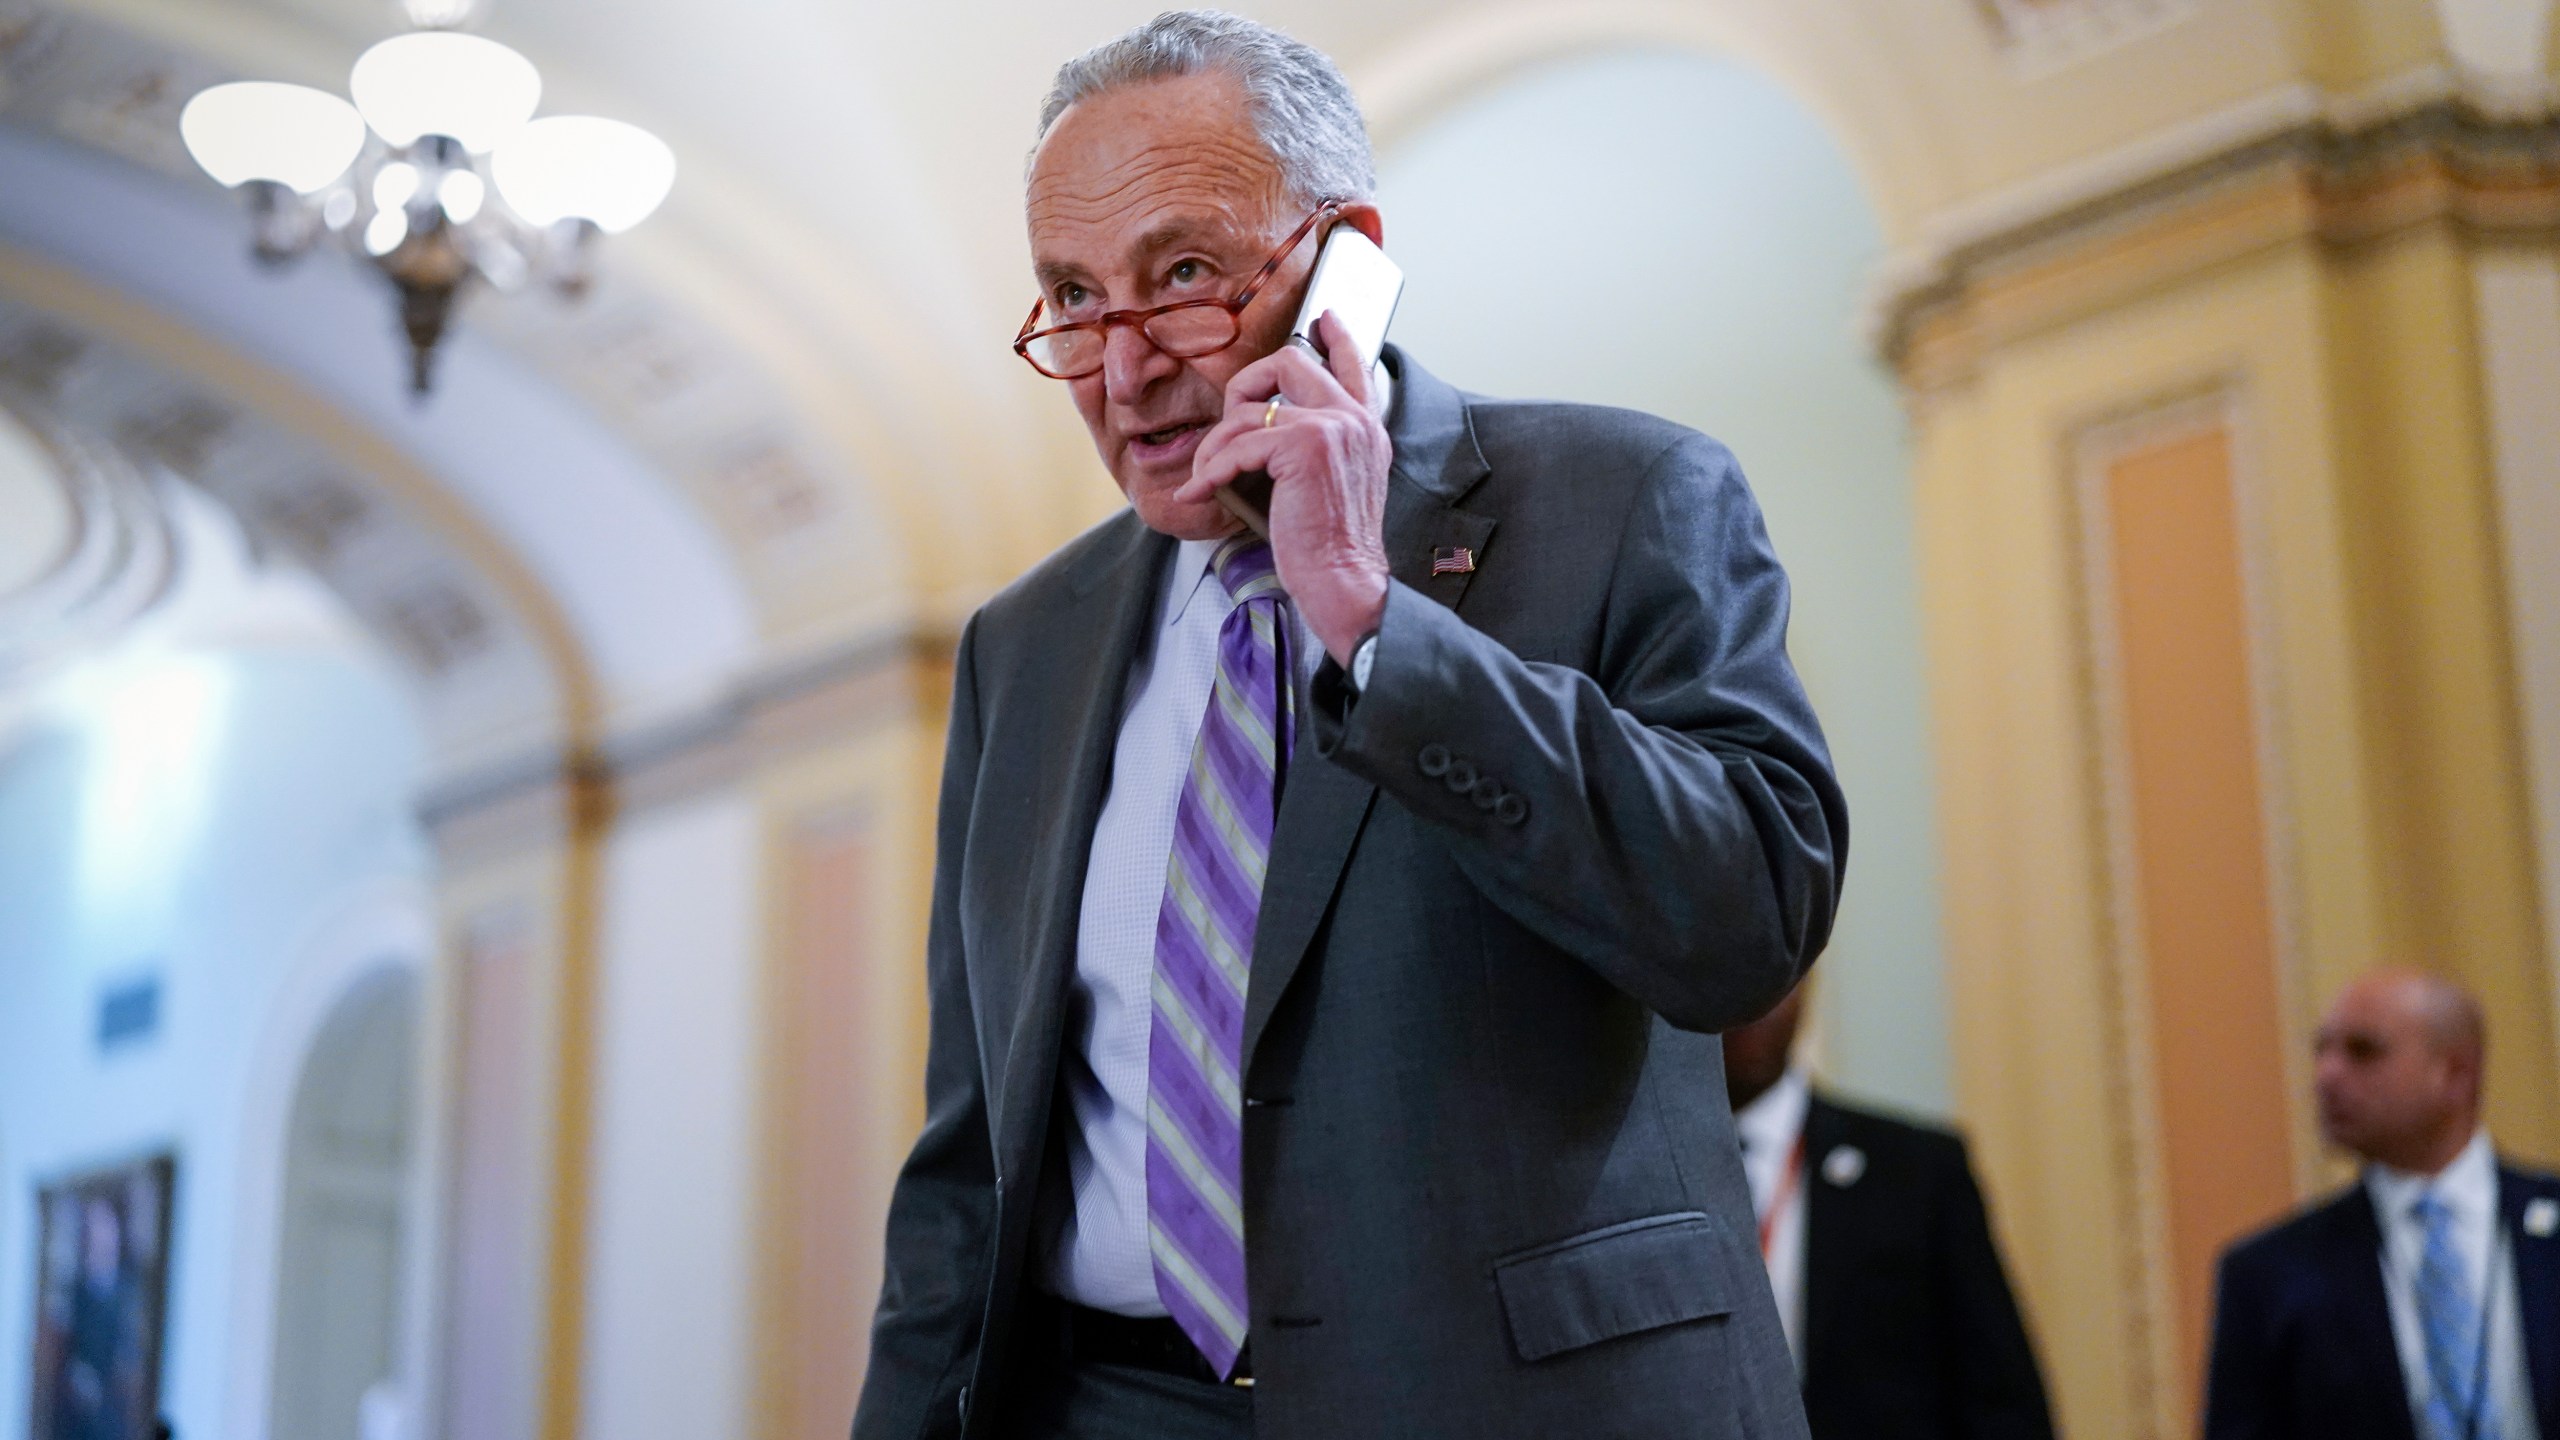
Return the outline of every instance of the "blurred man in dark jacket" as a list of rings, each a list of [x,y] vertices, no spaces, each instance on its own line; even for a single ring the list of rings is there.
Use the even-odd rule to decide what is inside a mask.
[[[1725,1034],[1724,1065],[1758,1223],[1760,1247],[1800,1373],[1813,1440],[2051,1440],[2052,1426],[2036,1359],[2003,1269],[1962,1140],[1952,1132],[1850,1107],[1816,1091],[1790,1058],[1806,997],[1799,989],[1762,1021]]]
[[[2477,1001],[2448,981],[2412,971],[2379,971],[2347,988],[2318,1031],[2314,1079],[2323,1136],[2365,1162],[2359,1181],[2298,1215],[2230,1247],[2221,1264],[2205,1425],[2206,1440],[2534,1440],[2560,1432],[2560,1177],[2501,1164],[2479,1119],[2486,1032]]]

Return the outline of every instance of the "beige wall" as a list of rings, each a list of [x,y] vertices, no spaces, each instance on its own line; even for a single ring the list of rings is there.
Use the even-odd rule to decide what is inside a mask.
[[[2560,1153],[2546,958],[2480,383],[2470,267],[2488,226],[2508,245],[2553,246],[2555,205],[2470,194],[2441,154],[2377,147],[2353,169],[2234,161],[1993,256],[1911,327],[1903,361],[1919,422],[1923,565],[1946,814],[1949,942],[1962,1096],[2072,1434],[2168,1436],[2192,1427],[2207,1262],[2219,1245],[2335,1177],[2313,1134],[2304,1063],[2318,1008],[2348,976],[2387,959],[2446,970],[2480,989],[2494,1018],[2491,1123],[2504,1146],[2529,1157]],[[2137,547],[2126,498],[2162,484],[2191,491]]]

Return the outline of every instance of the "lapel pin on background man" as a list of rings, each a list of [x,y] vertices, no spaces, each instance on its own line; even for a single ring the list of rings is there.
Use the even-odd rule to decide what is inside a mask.
[[[2208,1440],[2534,1440],[2560,1434],[2560,1177],[2501,1164],[2480,1119],[2487,1033],[2478,1001],[2453,982],[2413,970],[2386,970],[2359,979],[2339,996],[2318,1031],[2314,1076],[2322,1135],[2364,1162],[2361,1178],[2343,1192],[2229,1248],[2220,1265],[2204,1431]]]
[[[1130,507],[1054,554],[973,616],[958,646],[928,952],[927,1124],[895,1187],[858,1437],[1678,1438],[1802,1436],[1792,1368],[1751,1243],[1751,1207],[1722,1094],[1717,1031],[1756,1017],[1796,983],[1829,934],[1847,825],[1822,738],[1784,651],[1787,585],[1731,455],[1698,433],[1634,412],[1463,396],[1390,346],[1373,376],[1330,315],[1316,329],[1329,360],[1282,342],[1331,226],[1384,236],[1363,120],[1332,63],[1289,37],[1232,15],[1170,13],[1065,65],[1043,110],[1025,206],[1039,298],[1016,346],[1071,397]],[[1239,528],[1219,489],[1267,473],[1267,545]]]
[[[2051,1440],[2053,1427],[2037,1359],[2006,1276],[1962,1139],[1950,1132],[1845,1104],[1813,1086],[1792,1055],[1807,996],[1801,987],[1765,1017],[1724,1036],[1725,1073],[1759,1221],[1759,1242],[1790,1344],[1798,1359],[1813,1440]]]

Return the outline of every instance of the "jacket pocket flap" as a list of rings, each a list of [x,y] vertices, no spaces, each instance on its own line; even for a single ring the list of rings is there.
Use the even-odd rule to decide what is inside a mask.
[[[1730,1312],[1733,1306],[1721,1228],[1704,1213],[1684,1212],[1619,1223],[1495,1262],[1495,1279],[1519,1357],[1531,1361],[1644,1330]]]

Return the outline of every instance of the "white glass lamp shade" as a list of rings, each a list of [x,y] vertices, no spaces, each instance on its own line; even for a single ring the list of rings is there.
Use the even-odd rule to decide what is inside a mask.
[[[491,157],[492,172],[501,194],[519,216],[538,227],[573,218],[589,220],[606,233],[619,233],[639,223],[657,208],[671,188],[677,165],[672,150],[649,132],[620,121],[588,116],[555,116],[528,123]]]
[[[273,82],[240,82],[213,86],[192,97],[181,112],[180,131],[187,148],[202,168],[227,187],[255,180],[277,181],[305,195],[327,188],[354,162],[364,143],[365,127],[355,108],[338,96],[307,87]]]
[[[531,116],[540,97],[540,77],[532,63],[508,47],[480,36],[451,32],[412,32],[378,43],[358,58],[350,78],[350,90],[364,121],[392,147],[404,147],[427,135],[447,135],[474,153],[489,151],[520,129]]]

